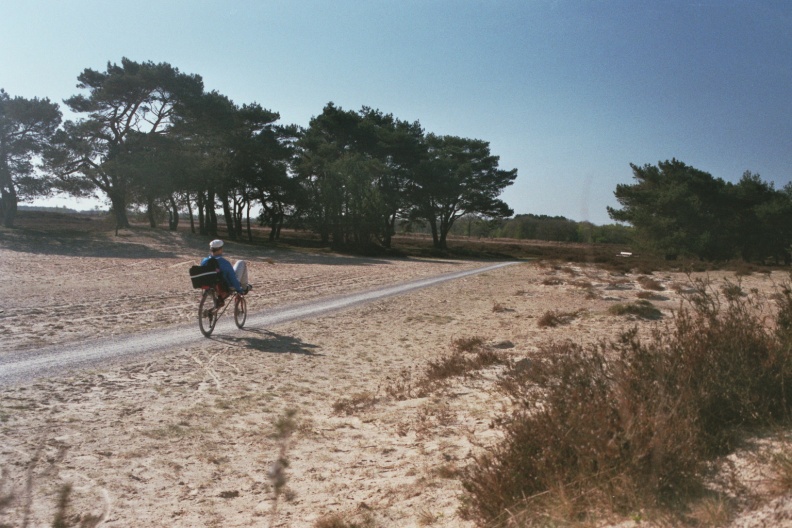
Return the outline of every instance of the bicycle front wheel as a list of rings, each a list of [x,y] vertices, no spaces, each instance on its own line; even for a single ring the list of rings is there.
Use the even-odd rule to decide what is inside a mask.
[[[246,321],[247,313],[246,301],[245,296],[237,295],[234,307],[234,316],[236,325],[239,329],[243,328]]]
[[[211,288],[204,291],[199,306],[198,315],[199,327],[202,333],[205,337],[209,337],[212,333],[215,327],[218,317],[217,310],[215,306],[216,294],[214,289]]]

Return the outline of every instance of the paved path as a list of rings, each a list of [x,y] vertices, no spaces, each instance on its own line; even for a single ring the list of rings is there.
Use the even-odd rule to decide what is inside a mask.
[[[52,347],[43,349],[18,351],[0,355],[0,387],[25,383],[40,378],[61,375],[77,369],[106,367],[111,364],[142,358],[148,355],[206,341],[199,331],[197,321],[192,324],[142,333]],[[303,319],[320,317],[325,314],[357,306],[369,302],[510,265],[518,262],[503,262],[461,272],[456,272],[332,298],[270,309],[263,312],[249,314],[245,328],[270,328],[276,325]],[[213,335],[239,331],[234,327],[233,316],[226,313],[217,324]]]

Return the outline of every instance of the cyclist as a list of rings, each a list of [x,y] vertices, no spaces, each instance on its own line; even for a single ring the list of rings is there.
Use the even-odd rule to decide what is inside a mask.
[[[243,295],[253,288],[248,282],[248,274],[246,262],[243,260],[239,260],[232,266],[229,261],[222,256],[224,244],[222,240],[217,239],[211,241],[209,245],[211,254],[201,261],[201,265],[206,265],[210,259],[216,260],[220,273],[223,285],[225,290],[232,289]],[[229,294],[225,292],[218,299],[218,307],[224,305],[224,299]]]

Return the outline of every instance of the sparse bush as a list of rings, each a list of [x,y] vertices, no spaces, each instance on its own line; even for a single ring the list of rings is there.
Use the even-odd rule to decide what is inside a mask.
[[[624,289],[631,288],[632,284],[631,280],[624,277],[618,277],[620,278],[612,279],[607,281],[608,287],[614,289]]]
[[[277,517],[279,500],[282,495],[288,499],[289,493],[286,487],[288,479],[287,472],[289,461],[287,456],[292,443],[292,437],[297,430],[299,425],[295,418],[297,411],[294,409],[287,409],[286,412],[275,421],[273,435],[279,445],[279,450],[278,457],[271,465],[268,471],[268,477],[273,488],[274,499],[271,512],[271,516],[273,523]]]
[[[452,352],[437,359],[429,361],[422,376],[414,378],[411,369],[403,369],[396,380],[390,380],[384,389],[387,395],[397,400],[404,400],[415,397],[424,397],[441,384],[451,378],[466,376],[476,371],[495,365],[510,365],[510,359],[509,354],[501,350],[494,350],[484,344],[484,338],[477,336],[457,339],[452,342]],[[343,407],[347,406],[345,401]]]
[[[457,466],[453,464],[448,463],[438,466],[432,470],[432,474],[440,478],[445,479],[454,479],[458,478],[460,474],[460,470]]]
[[[351,415],[367,410],[377,404],[379,400],[375,395],[368,392],[364,392],[355,394],[348,398],[342,398],[336,401],[333,405],[333,412],[336,414]]]
[[[433,511],[429,509],[422,509],[419,513],[418,518],[418,522],[420,526],[430,526],[438,522],[442,518],[442,514]]]
[[[556,327],[562,325],[570,324],[582,311],[582,310],[571,312],[564,312],[552,310],[542,315],[538,320],[537,323],[539,327]]]
[[[722,293],[729,299],[736,299],[745,295],[744,291],[739,283],[734,283],[727,281],[725,281],[721,288]]]
[[[792,491],[792,450],[788,445],[781,451],[773,454],[771,460],[771,465],[773,472],[773,477],[772,481],[776,492],[780,494],[785,494]]]
[[[766,324],[767,313],[759,300],[734,297],[718,299],[702,283],[670,324],[642,342],[635,328],[612,342],[586,348],[568,342],[552,345],[541,352],[528,368],[510,370],[500,385],[521,409],[503,420],[505,440],[464,470],[463,484],[467,493],[465,515],[487,526],[553,524],[561,511],[565,522],[584,519],[591,511],[626,513],[667,504],[680,504],[701,488],[709,459],[734,447],[736,438],[748,428],[788,421],[791,404],[786,397],[792,371],[792,289],[785,287],[779,295],[775,324]]]
[[[510,311],[507,307],[500,303],[497,302],[493,304],[492,312],[501,313],[505,312]]]
[[[455,351],[462,352],[472,352],[480,348],[484,343],[484,339],[479,336],[471,336],[473,337],[460,338],[452,340],[452,347]]]
[[[467,355],[459,352],[455,352],[447,356],[443,356],[437,360],[429,362],[424,376],[419,384],[425,388],[431,388],[436,382],[441,382],[450,378],[463,376],[475,371],[485,368],[492,365],[508,363],[508,357],[502,352],[495,351],[487,348],[481,348],[475,354]]]
[[[745,262],[739,262],[736,266],[734,272],[735,276],[738,277],[749,276],[758,269],[755,265]]]
[[[586,290],[585,297],[587,300],[594,300],[599,299],[602,297],[601,296],[597,290],[593,288],[590,288]]]
[[[689,516],[694,526],[712,526],[716,527],[723,526],[727,526],[729,521],[734,513],[736,508],[733,500],[728,497],[721,494],[714,494],[705,497],[693,505]]]
[[[402,401],[413,397],[413,393],[414,385],[412,379],[412,373],[409,367],[401,370],[396,380],[391,380],[389,384],[385,387],[386,394],[398,401]]]
[[[658,291],[662,291],[665,289],[661,283],[655,279],[644,275],[640,275],[637,280],[641,287],[647,290]]]
[[[578,272],[573,268],[568,266],[564,266],[559,268],[559,272],[560,271],[569,275],[573,276],[577,275]]]
[[[440,357],[438,360],[429,361],[425,375],[424,384],[431,384],[438,381],[442,381],[452,377],[462,376],[471,370],[471,365],[466,356],[461,353],[453,353],[449,355]]]
[[[639,299],[648,300],[655,300],[662,299],[662,297],[658,296],[655,292],[649,291],[641,291],[636,294],[636,295]]]
[[[608,312],[614,315],[632,315],[646,319],[655,320],[662,317],[662,312],[658,309],[650,302],[646,300],[639,300],[634,302],[625,304],[619,303],[612,306],[608,309]]]
[[[372,515],[365,515],[358,519],[359,516],[349,516],[354,518],[348,518],[340,514],[332,514],[317,520],[314,524],[314,528],[374,528],[376,525]]]

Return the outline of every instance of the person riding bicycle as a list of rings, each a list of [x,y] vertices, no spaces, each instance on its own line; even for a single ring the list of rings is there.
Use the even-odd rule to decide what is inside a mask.
[[[253,288],[248,282],[248,274],[246,262],[243,260],[239,260],[232,266],[230,262],[223,257],[224,241],[217,239],[211,241],[209,245],[211,254],[201,261],[201,265],[206,265],[212,258],[217,262],[221,277],[221,281],[226,290],[233,289],[238,293],[244,295]],[[226,294],[222,297],[218,299],[218,307],[223,305]]]

